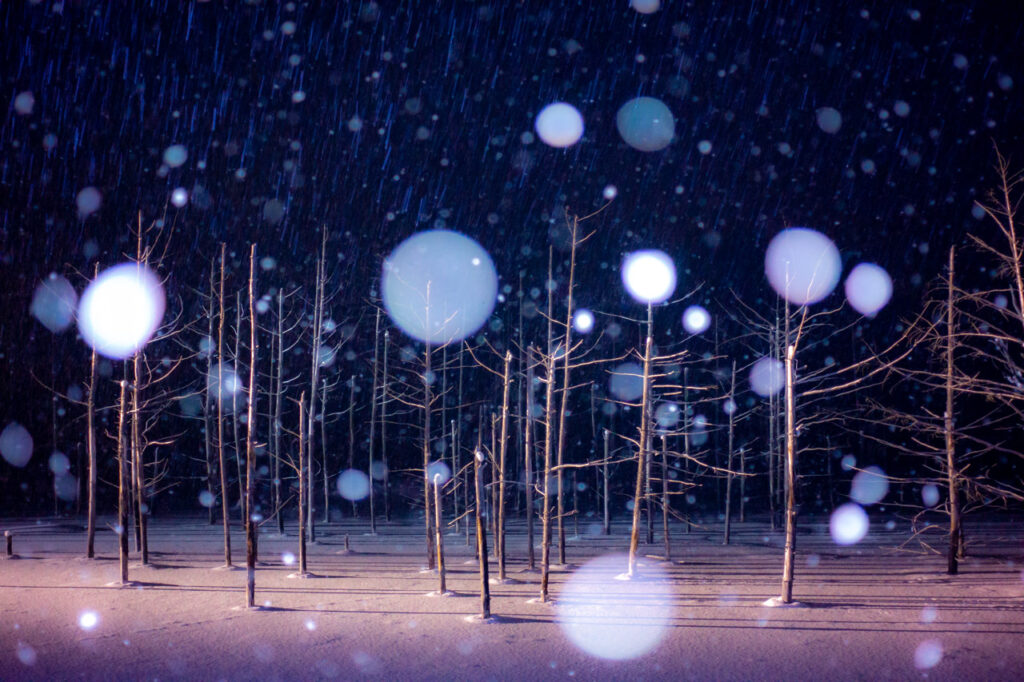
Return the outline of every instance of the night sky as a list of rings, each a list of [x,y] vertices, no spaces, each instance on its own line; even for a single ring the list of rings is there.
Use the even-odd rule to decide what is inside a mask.
[[[557,279],[564,286],[564,212],[587,214],[603,206],[605,187],[615,186],[617,198],[586,226],[596,234],[581,250],[576,295],[580,305],[615,315],[643,315],[621,287],[618,271],[624,253],[640,248],[662,248],[676,260],[682,292],[701,287],[695,298],[723,320],[739,298],[770,311],[776,300],[763,275],[764,249],[785,226],[815,227],[835,240],[846,266],[869,260],[887,269],[896,290],[887,312],[861,326],[881,342],[891,337],[898,319],[918,311],[952,244],[965,244],[968,233],[992,236],[972,203],[995,185],[993,146],[1020,160],[1024,49],[1021,16],[999,3],[667,2],[654,14],[642,15],[622,2],[340,2],[336,3],[110,2],[0,3],[0,68],[6,112],[0,120],[0,385],[5,386],[2,422],[17,420],[34,433],[38,450],[50,450],[50,395],[32,376],[64,390],[83,379],[89,350],[72,329],[56,336],[28,315],[33,289],[52,271],[68,277],[80,294],[93,270],[126,261],[136,220],[161,225],[173,236],[159,273],[166,278],[169,314],[198,321],[212,257],[222,241],[229,245],[232,291],[244,284],[249,243],[278,264],[261,275],[261,295],[281,286],[312,287],[314,258],[323,225],[330,231],[331,283],[339,291],[327,316],[356,326],[353,352],[332,371],[364,373],[373,323],[369,305],[384,257],[404,238],[424,229],[447,228],[474,237],[492,256],[509,301],[498,304],[486,336],[498,347],[506,346],[517,319],[520,276],[525,298],[543,292],[549,243],[556,247]],[[675,138],[665,151],[641,152],[626,146],[615,127],[616,110],[631,97],[660,98],[675,116]],[[583,140],[565,150],[547,147],[533,132],[536,113],[556,100],[573,104],[586,120]],[[76,449],[79,408],[66,406],[58,446]],[[103,197],[99,209],[82,217],[75,196],[91,186]],[[840,130],[826,133],[816,115],[825,106],[841,113]],[[49,483],[40,475],[39,495],[22,487],[21,504],[47,504]],[[187,161],[168,168],[163,155],[174,144],[186,148]],[[12,493],[29,475],[6,470],[4,489]],[[979,260],[963,269],[984,281],[990,263]],[[659,326],[670,336],[677,313],[659,313]],[[183,343],[194,347],[206,328],[201,320]],[[189,192],[184,207],[170,202],[177,187]],[[32,463],[45,473],[45,456]]]

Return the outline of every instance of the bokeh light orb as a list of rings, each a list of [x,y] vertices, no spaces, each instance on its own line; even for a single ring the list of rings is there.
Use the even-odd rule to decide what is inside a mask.
[[[54,493],[58,499],[67,502],[73,502],[78,498],[79,488],[79,481],[77,477],[69,473],[59,475],[55,475],[53,482]]]
[[[207,388],[208,394],[212,400],[220,402],[222,410],[231,412],[235,405],[246,403],[244,397],[239,398],[239,394],[243,392],[244,388],[243,381],[231,364],[225,362],[212,365],[207,378]]]
[[[767,397],[776,394],[785,387],[785,372],[783,362],[771,357],[763,357],[754,363],[750,370],[749,379],[751,389],[761,397]]]
[[[573,328],[579,333],[586,334],[592,331],[595,323],[595,319],[594,315],[590,310],[584,309],[579,309],[574,313],[573,320]]]
[[[821,301],[831,293],[839,282],[842,267],[839,251],[830,239],[820,232],[811,229],[798,227],[785,229],[774,237],[767,248],[765,259],[765,272],[771,286],[783,298],[796,305],[807,305]]]
[[[80,218],[84,219],[99,209],[102,203],[102,196],[99,190],[92,186],[82,189],[76,196],[76,206]]]
[[[204,490],[199,493],[198,499],[199,503],[202,507],[209,508],[213,507],[216,499],[215,495],[211,491],[207,490]]]
[[[618,111],[616,117],[616,126],[621,137],[629,146],[640,151],[651,152],[662,150],[670,144],[675,134],[675,123],[673,115],[667,106],[658,99],[650,97],[639,97],[627,101]]]
[[[438,484],[442,485],[450,480],[452,476],[452,471],[448,464],[442,460],[436,460],[429,463],[426,470],[426,478],[432,484]]]
[[[355,469],[348,469],[340,473],[336,481],[337,489],[339,493],[344,499],[352,501],[357,501],[367,498],[370,492],[370,481],[369,477],[365,472]]]
[[[674,292],[676,285],[676,270],[672,259],[660,250],[642,250],[627,255],[621,268],[622,282],[629,293],[638,302],[648,304],[665,302]]]
[[[582,137],[584,130],[584,121],[582,116],[576,108],[566,102],[556,102],[543,108],[537,116],[535,122],[535,130],[542,141],[551,147],[564,148],[576,144]]]
[[[870,466],[855,474],[851,486],[850,498],[864,506],[879,503],[889,491],[889,481],[883,470],[876,466]]]
[[[630,660],[644,655],[655,649],[667,633],[672,613],[673,590],[667,577],[658,567],[645,567],[641,578],[634,580],[617,580],[627,563],[627,557],[621,553],[594,558],[575,571],[565,583],[556,602],[556,622],[570,642],[589,655],[606,660]]]
[[[50,456],[48,462],[48,467],[53,474],[59,476],[67,474],[70,470],[70,461],[66,455],[58,451],[54,451]]]
[[[400,244],[384,262],[381,287],[384,306],[394,323],[410,336],[424,342],[441,343],[461,340],[476,332],[487,320],[495,306],[497,291],[497,274],[489,254],[474,240],[455,232],[444,230],[430,230],[413,235]]]
[[[657,12],[660,7],[660,0],[630,0],[630,6],[636,11],[641,14],[651,14]]]
[[[824,132],[830,134],[834,134],[838,132],[842,125],[842,117],[840,112],[834,108],[830,107],[821,107],[816,112],[816,121],[819,128]]]
[[[914,655],[914,663],[916,668],[920,670],[927,670],[934,667],[941,662],[943,655],[943,648],[940,641],[936,639],[929,639],[923,641],[916,647]]]
[[[689,334],[698,334],[702,333],[708,329],[711,323],[711,315],[706,309],[698,305],[692,305],[687,308],[683,314],[682,320],[684,328]]]
[[[937,485],[930,483],[923,486],[921,491],[922,501],[926,507],[934,507],[940,502],[940,493]]]
[[[88,609],[79,614],[78,623],[80,628],[87,631],[94,629],[99,624],[99,617],[97,613]]]
[[[609,382],[609,391],[616,398],[623,401],[632,402],[640,399],[643,393],[643,368],[636,362],[627,362],[619,365],[612,370]]]
[[[13,467],[22,468],[30,461],[33,451],[33,440],[27,429],[16,422],[11,422],[0,433],[0,456]]]
[[[30,314],[34,317],[50,331],[56,333],[64,331],[72,324],[78,301],[77,295],[73,287],[67,279],[53,273],[38,285],[34,293],[30,307]]]
[[[36,99],[31,91],[23,91],[16,95],[13,102],[14,110],[20,115],[29,115],[33,113]]]
[[[829,528],[831,537],[836,544],[846,546],[855,544],[860,541],[866,536],[869,526],[869,519],[862,507],[854,503],[848,503],[840,506],[833,511],[830,518]]]
[[[873,317],[890,301],[893,291],[893,284],[891,278],[883,268],[873,263],[862,263],[855,266],[847,277],[844,286],[847,299],[852,307],[860,313],[868,317]]]
[[[185,163],[188,158],[188,151],[183,145],[175,144],[166,148],[163,154],[163,160],[166,165],[170,167],[179,167]]]
[[[675,428],[679,422],[681,415],[681,411],[679,405],[673,402],[659,404],[655,411],[655,420],[659,428],[663,430],[669,430]]]
[[[111,359],[122,359],[132,355],[145,345],[156,331],[163,317],[165,306],[165,295],[159,279],[144,265],[133,263],[125,263],[106,270],[90,283],[83,294],[78,308],[78,326],[83,339],[100,354]]]

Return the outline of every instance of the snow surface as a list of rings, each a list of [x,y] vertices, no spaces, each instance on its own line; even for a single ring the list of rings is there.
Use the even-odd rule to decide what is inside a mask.
[[[14,529],[18,560],[0,561],[0,611],[5,615],[0,637],[0,677],[7,679],[517,679],[773,680],[826,679],[909,680],[980,680],[1018,679],[1024,664],[1020,523],[994,522],[966,527],[972,553],[955,577],[946,576],[942,556],[895,549],[907,539],[906,529],[872,532],[862,544],[841,548],[830,542],[825,521],[801,529],[794,596],[804,608],[769,608],[762,603],[779,592],[782,536],[762,523],[733,523],[731,546],[722,546],[720,526],[673,529],[673,565],[660,564],[661,542],[642,547],[641,566],[668,574],[672,605],[667,631],[655,650],[634,660],[612,661],[585,654],[556,625],[558,598],[573,572],[556,566],[552,578],[553,605],[528,603],[538,592],[539,574],[524,573],[522,528],[516,525],[508,543],[509,574],[522,582],[491,587],[493,622],[486,627],[466,618],[478,612],[479,574],[464,562],[471,554],[461,535],[446,537],[448,588],[457,594],[444,600],[424,596],[437,586],[436,575],[420,574],[424,538],[421,524],[378,524],[379,535],[365,536],[365,519],[318,526],[318,543],[310,546],[309,568],[319,579],[290,581],[286,553],[297,551],[293,524],[285,538],[262,534],[256,583],[258,612],[243,609],[245,572],[212,570],[224,561],[219,528],[200,521],[152,520],[150,543],[153,566],[140,568],[133,554],[130,588],[105,587],[117,579],[116,537],[103,517],[95,561],[84,559],[84,534],[76,522],[5,520],[0,526]],[[574,565],[625,550],[627,528],[617,523],[610,538],[585,521],[567,549]],[[244,563],[244,542],[240,529],[234,529],[235,563]],[[339,554],[349,533],[353,553]]]

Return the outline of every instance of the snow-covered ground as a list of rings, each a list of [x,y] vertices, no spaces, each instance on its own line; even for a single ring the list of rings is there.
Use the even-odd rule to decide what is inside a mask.
[[[521,526],[515,526],[508,544],[510,577],[521,582],[492,586],[493,624],[467,621],[479,608],[479,575],[462,535],[446,535],[449,598],[427,597],[437,586],[437,576],[420,572],[425,560],[421,524],[382,524],[378,536],[367,536],[365,522],[354,520],[318,528],[320,542],[310,546],[309,569],[319,577],[295,580],[287,553],[297,553],[296,538],[261,535],[257,588],[258,612],[243,609],[245,572],[214,570],[224,561],[220,528],[196,521],[153,520],[150,539],[153,566],[140,567],[133,552],[130,588],[107,586],[118,579],[115,537],[104,518],[95,560],[84,559],[84,533],[73,523],[0,520],[0,528],[15,528],[16,561],[0,561],[0,679],[428,679],[432,680],[637,679],[791,680],[806,679],[1019,680],[1024,669],[1024,537],[1019,523],[1004,520],[967,525],[970,553],[959,576],[946,576],[943,557],[918,553],[916,543],[898,551],[908,529],[872,531],[862,543],[843,549],[833,544],[824,525],[807,523],[800,536],[794,597],[804,606],[772,609],[762,603],[779,592],[781,537],[761,523],[734,524],[733,545],[721,546],[720,528],[673,528],[673,564],[645,557],[639,581],[614,580],[624,562],[601,558],[626,550],[626,527],[617,524],[613,537],[600,536],[596,527],[580,522],[581,536],[569,538],[567,567],[556,567],[551,581],[555,605],[529,603],[538,592],[539,574],[524,573],[525,545]],[[238,530],[232,534],[236,564],[244,564],[244,539]],[[658,537],[641,551],[654,557],[663,550]],[[353,552],[340,553],[347,532]]]

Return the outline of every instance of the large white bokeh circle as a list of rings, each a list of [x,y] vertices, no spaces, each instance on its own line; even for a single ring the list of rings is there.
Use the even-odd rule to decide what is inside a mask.
[[[563,148],[576,144],[582,136],[584,131],[584,123],[583,118],[579,111],[571,105],[563,102],[558,102],[546,106],[538,115],[535,121],[535,128],[542,141],[552,147]]]
[[[639,580],[617,580],[627,563],[627,557],[621,553],[592,559],[575,571],[565,584],[556,602],[556,621],[567,638],[577,647],[592,656],[609,660],[628,660],[644,655],[656,648],[667,632],[672,613],[672,587],[665,574],[656,567],[645,567]]]
[[[765,272],[771,286],[783,298],[796,305],[807,305],[821,301],[833,291],[840,279],[842,266],[839,251],[830,239],[821,233],[807,228],[789,228],[782,231],[773,238],[767,249],[765,259]]]
[[[672,259],[660,250],[643,250],[627,255],[621,269],[622,282],[627,290],[634,299],[642,303],[661,303],[668,299],[674,292],[676,285],[676,271]]]
[[[78,326],[83,339],[101,355],[114,359],[122,359],[131,356],[147,343],[160,325],[165,309],[165,297],[162,285],[154,273],[142,264],[126,263],[105,270],[87,287],[80,300],[78,310]]]
[[[853,308],[865,316],[872,317],[878,313],[890,300],[893,292],[893,283],[887,272],[881,267],[872,263],[861,263],[854,267],[846,279],[844,288],[848,300]]]
[[[413,235],[400,244],[384,262],[382,276],[382,296],[384,305],[393,322],[410,336],[423,342],[444,343],[461,340],[476,332],[487,320],[494,309],[497,293],[497,275],[491,257],[477,242],[461,234],[445,230],[430,230]]]

